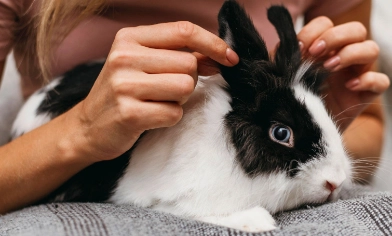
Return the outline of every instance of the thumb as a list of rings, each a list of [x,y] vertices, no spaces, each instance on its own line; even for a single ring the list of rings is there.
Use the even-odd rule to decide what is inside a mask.
[[[220,73],[219,66],[219,64],[215,61],[208,57],[202,54],[195,52],[193,54],[197,59],[198,65],[197,69],[198,71],[198,75],[207,76],[214,75]]]

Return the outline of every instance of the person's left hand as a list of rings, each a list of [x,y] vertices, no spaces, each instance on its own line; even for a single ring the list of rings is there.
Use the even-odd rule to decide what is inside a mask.
[[[376,72],[370,71],[371,67],[376,61],[379,54],[379,49],[377,44],[371,40],[367,40],[367,32],[365,27],[359,22],[350,22],[342,25],[334,26],[331,20],[326,17],[318,17],[311,21],[299,32],[298,36],[302,53],[305,58],[314,58],[317,60],[322,60],[324,67],[333,72],[331,76],[326,80],[323,92],[326,95],[325,100],[327,108],[335,118],[341,130],[344,131],[348,126],[372,101],[389,87],[389,78],[384,74]]]

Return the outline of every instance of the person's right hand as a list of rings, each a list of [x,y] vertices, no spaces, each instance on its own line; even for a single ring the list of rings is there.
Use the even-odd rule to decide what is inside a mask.
[[[365,110],[368,105],[373,103],[389,86],[390,82],[388,76],[382,73],[371,71],[372,66],[377,60],[379,53],[379,49],[377,45],[374,41],[368,39],[368,33],[365,27],[359,22],[350,22],[335,26],[331,20],[325,17],[317,17],[304,26],[302,30],[298,33],[298,38],[302,44],[302,50],[304,57],[323,61],[325,68],[333,72],[331,76],[325,81],[322,91],[327,108],[336,119],[340,130],[344,131],[359,114]]]
[[[210,58],[217,62],[227,66],[232,66],[238,63],[238,57],[221,38],[190,22],[175,22],[121,29],[117,34],[105,64],[90,93],[85,99],[71,110],[83,140],[80,144],[87,155],[93,158],[93,162],[115,158],[128,150],[145,130],[174,126],[182,117],[183,112],[182,106],[190,96],[194,89],[197,81],[198,71],[212,71],[207,68],[198,66],[198,58]],[[192,52],[177,50],[186,48]]]

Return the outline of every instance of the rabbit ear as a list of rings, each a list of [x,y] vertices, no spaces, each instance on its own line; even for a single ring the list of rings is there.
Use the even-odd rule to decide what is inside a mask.
[[[282,78],[290,79],[294,79],[293,83],[301,81],[310,91],[316,94],[319,94],[319,90],[322,83],[329,75],[328,71],[319,62],[303,61],[301,59],[301,54],[297,37],[291,16],[287,9],[282,6],[271,6],[267,12],[269,21],[273,24],[280,38],[280,43],[277,49],[274,60],[277,70]]]
[[[286,76],[290,76],[298,67],[301,61],[301,54],[297,37],[294,27],[292,19],[290,14],[286,8],[282,6],[273,6],[269,8],[267,12],[269,21],[273,24],[278,34],[280,39],[280,43],[277,49],[275,56],[275,62],[278,69]]]
[[[242,7],[235,1],[231,0],[227,0],[223,5],[219,13],[218,17],[219,27],[219,31],[220,37],[224,39],[235,52],[239,55],[240,59],[251,60],[269,60],[268,51],[263,40],[262,40],[260,36],[249,17]]]
[[[259,83],[265,84],[265,80],[256,81],[251,79],[253,75],[256,62],[260,63],[269,62],[269,55],[265,43],[255,28],[251,20],[243,8],[234,0],[227,0],[223,5],[218,15],[219,29],[219,34],[221,38],[225,40],[228,45],[238,54],[240,61],[236,66],[232,67],[220,66],[221,73],[223,77],[229,85],[233,93],[238,93],[234,96],[238,96],[245,100],[254,96],[254,90],[250,84]]]

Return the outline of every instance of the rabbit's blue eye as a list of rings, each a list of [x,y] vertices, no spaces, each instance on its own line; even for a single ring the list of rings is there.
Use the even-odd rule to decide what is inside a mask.
[[[278,124],[274,124],[270,129],[270,136],[273,141],[277,142],[286,146],[292,147],[293,145],[293,136],[291,128],[288,127],[283,125]]]
[[[277,140],[281,142],[288,142],[289,139],[291,134],[290,130],[284,127],[279,126],[275,126],[277,127],[274,127],[272,133],[274,138]]]

